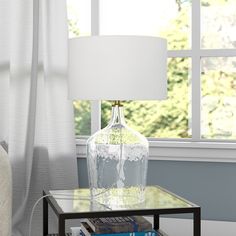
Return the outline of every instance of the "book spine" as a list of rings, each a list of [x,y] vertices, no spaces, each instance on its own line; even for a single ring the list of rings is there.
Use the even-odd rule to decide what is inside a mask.
[[[97,233],[98,234],[103,234],[128,232],[138,232],[138,224],[135,222],[129,222],[125,224],[126,223],[118,224],[109,224],[97,225],[93,225],[89,220],[87,221],[86,221],[93,231]]]
[[[83,221],[88,224],[93,231],[96,232],[96,228],[93,224],[89,219],[84,219]]]
[[[98,234],[94,233],[90,235],[92,236],[161,236],[157,233],[159,232],[153,231],[148,231],[146,232],[132,232],[122,233],[118,233],[102,234]]]
[[[82,232],[84,236],[91,236],[92,232],[93,233],[95,232],[90,229],[92,228],[89,228],[88,224],[85,222],[81,222],[81,227],[80,225],[81,229],[81,233]]]
[[[136,232],[151,231],[152,227],[151,223],[147,221],[144,217],[140,216],[133,216],[129,217],[121,217],[101,218],[85,219],[84,222],[85,222],[89,225],[92,230],[98,234],[120,233],[127,232]]]

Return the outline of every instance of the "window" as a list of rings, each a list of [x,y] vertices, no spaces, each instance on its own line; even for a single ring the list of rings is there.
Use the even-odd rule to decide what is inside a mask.
[[[201,138],[206,139],[225,139],[229,140],[236,139],[236,75],[236,60],[235,56],[236,40],[236,20],[235,1],[231,0],[201,0],[201,46],[202,50],[199,54],[203,56],[201,59]]]
[[[168,0],[162,1],[150,0],[67,0],[70,37],[94,34],[107,35],[119,34],[160,36],[166,38],[168,42],[168,99],[164,101],[128,101],[124,102],[127,123],[147,137],[153,138],[201,141],[208,140],[236,140],[236,134],[236,39],[236,15],[234,0]],[[76,135],[89,135],[97,129],[106,125],[110,117],[111,104],[107,101],[96,102],[79,101],[74,102],[76,131]]]
[[[69,38],[72,38],[80,36],[87,36],[91,35],[91,1],[89,0],[67,0],[67,10],[68,20]],[[91,109],[90,102],[88,101],[74,101],[73,104],[74,106],[75,124],[76,135],[90,135],[91,133]]]

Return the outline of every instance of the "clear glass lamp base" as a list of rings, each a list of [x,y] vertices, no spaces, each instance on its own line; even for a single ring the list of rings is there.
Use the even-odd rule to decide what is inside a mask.
[[[144,193],[146,184],[148,153],[148,142],[146,138],[126,125],[123,114],[123,107],[119,105],[115,105],[112,109],[112,117],[107,127],[99,131],[89,138],[87,145],[87,161],[89,177],[89,181],[91,193],[91,197],[96,201],[109,207],[115,207],[138,204],[144,201]]]

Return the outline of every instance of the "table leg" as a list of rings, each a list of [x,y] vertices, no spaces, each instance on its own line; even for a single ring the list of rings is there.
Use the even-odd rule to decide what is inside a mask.
[[[44,197],[43,200],[43,236],[49,235],[48,234],[48,203],[46,199],[46,197]],[[45,196],[44,192],[43,195]]]
[[[155,231],[156,230],[158,230],[160,226],[159,217],[160,215],[159,214],[155,214],[153,218],[153,223]]]
[[[196,209],[193,214],[193,235],[196,236],[200,236],[201,234],[201,212],[200,208],[198,209]]]
[[[59,215],[58,228],[58,236],[65,236],[65,221],[64,217],[60,216]]]

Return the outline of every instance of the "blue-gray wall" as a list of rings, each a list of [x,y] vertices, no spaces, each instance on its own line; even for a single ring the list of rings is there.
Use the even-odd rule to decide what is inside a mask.
[[[236,164],[233,163],[199,162],[169,161],[158,161],[149,161],[147,184],[152,185],[156,184],[162,186],[171,191],[201,206],[202,210],[202,219],[217,220],[236,221]],[[88,187],[88,181],[86,163],[86,159],[78,159],[78,163],[79,183],[80,187]]]

